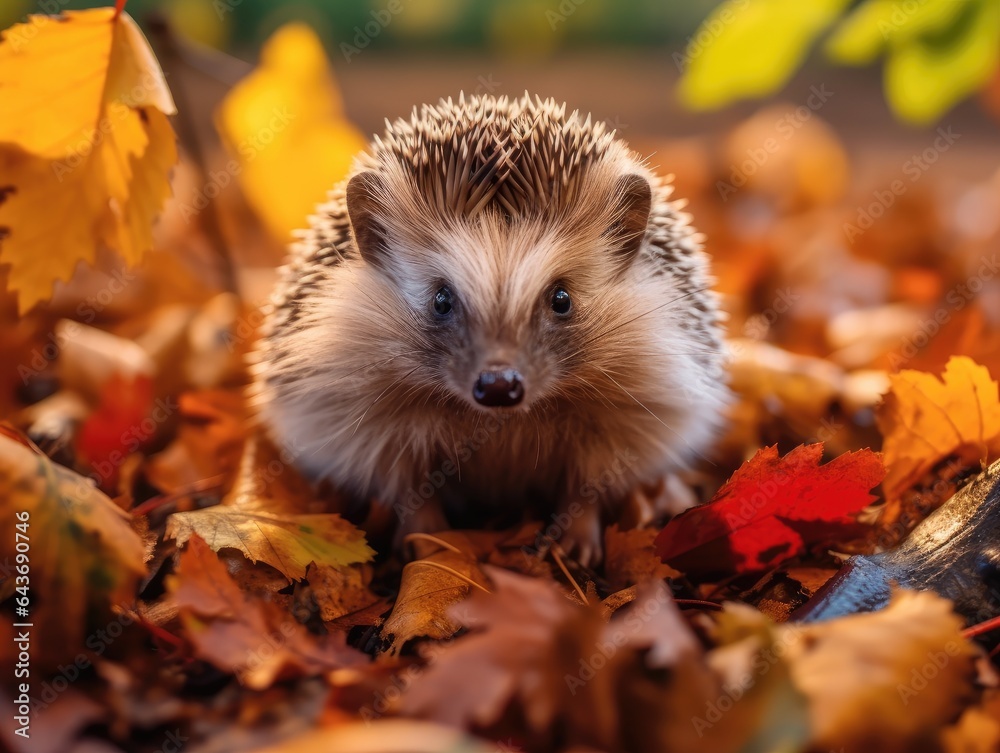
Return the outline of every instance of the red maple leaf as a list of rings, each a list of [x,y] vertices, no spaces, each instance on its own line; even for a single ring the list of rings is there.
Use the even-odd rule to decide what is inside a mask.
[[[817,544],[832,542],[854,525],[853,516],[876,498],[869,491],[881,482],[885,472],[880,454],[867,449],[845,454],[820,467],[823,444],[800,445],[783,457],[779,457],[776,446],[764,448],[741,466],[708,503],[691,509],[671,520],[655,539],[656,553],[668,564],[689,574],[743,573],[771,568]]]

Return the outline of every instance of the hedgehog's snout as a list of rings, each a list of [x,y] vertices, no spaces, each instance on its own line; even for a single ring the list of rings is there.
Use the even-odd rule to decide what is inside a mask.
[[[517,369],[504,365],[488,367],[480,373],[473,387],[473,397],[480,404],[487,407],[510,407],[518,405],[523,399],[524,395],[523,378]]]

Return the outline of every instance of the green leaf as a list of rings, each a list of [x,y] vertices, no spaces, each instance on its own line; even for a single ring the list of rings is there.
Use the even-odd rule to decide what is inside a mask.
[[[720,107],[738,99],[770,95],[784,85],[804,58],[816,37],[832,24],[851,0],[727,0],[706,19],[691,40],[684,57],[686,69],[679,86],[679,94],[684,104],[696,109],[711,109]]]
[[[901,45],[921,34],[948,27],[967,3],[948,0],[870,0],[854,10],[837,28],[825,44],[824,51],[834,61],[850,65],[868,65],[891,44]]]
[[[918,124],[930,123],[965,97],[981,88],[990,78],[1000,64],[1000,3],[995,0],[970,0],[961,4],[963,13],[956,14],[949,27],[935,33],[926,32],[898,45],[894,42],[887,58],[884,75],[885,96],[893,110],[900,118]]]
[[[215,551],[225,548],[237,549],[253,562],[262,561],[275,568],[292,580],[303,579],[309,563],[340,567],[370,560],[375,552],[367,545],[363,532],[335,514],[276,514],[247,509],[239,506],[223,505],[198,511],[176,513],[169,518],[166,533],[167,538],[175,538],[180,547],[195,533]]]

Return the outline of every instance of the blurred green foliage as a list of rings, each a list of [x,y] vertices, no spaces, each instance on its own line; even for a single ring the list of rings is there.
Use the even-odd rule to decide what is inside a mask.
[[[340,45],[368,39],[368,47],[385,50],[434,51],[463,48],[518,53],[544,53],[565,46],[649,46],[671,41],[681,45],[718,0],[435,0],[216,0],[128,0],[127,10],[142,25],[150,10],[161,12],[185,35],[212,46],[236,51],[255,50],[276,29],[289,20],[305,21],[318,32],[335,58]],[[76,9],[113,4],[114,0],[0,0],[0,28],[5,28],[32,12],[50,12],[54,9]],[[402,8],[375,34],[365,33],[365,28],[394,1]]]
[[[865,0],[848,11],[850,0],[727,0],[710,14],[690,42],[684,56],[686,67],[679,91],[684,102],[696,109],[714,109],[738,99],[767,96],[779,90],[791,77],[818,38],[836,24],[822,47],[830,61],[847,65],[867,65],[884,56],[884,89],[889,105],[900,119],[917,124],[930,124],[958,102],[984,86],[1000,67],[1000,0]]]

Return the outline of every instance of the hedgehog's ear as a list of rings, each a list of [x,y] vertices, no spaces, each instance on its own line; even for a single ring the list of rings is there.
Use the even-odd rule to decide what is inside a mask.
[[[385,230],[378,218],[382,208],[384,192],[380,181],[374,172],[366,171],[356,175],[349,180],[346,189],[346,204],[357,247],[363,259],[369,263],[379,266],[385,244]]]
[[[641,245],[646,231],[652,204],[652,191],[648,179],[636,174],[629,174],[616,181],[614,192],[615,218],[608,232],[613,244],[612,249],[624,265],[629,264]]]

